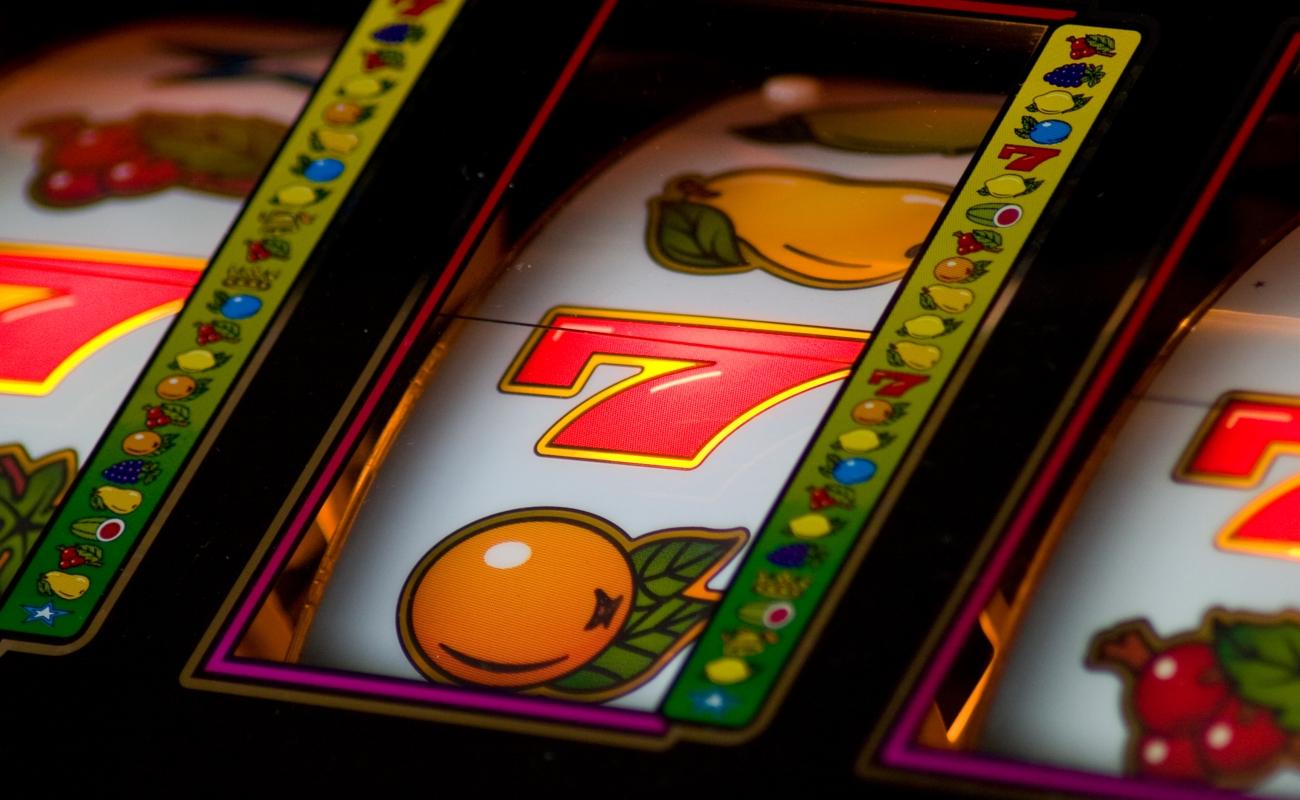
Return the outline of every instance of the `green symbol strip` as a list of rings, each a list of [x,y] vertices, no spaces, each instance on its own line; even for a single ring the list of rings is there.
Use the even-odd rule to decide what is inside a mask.
[[[161,347],[128,396],[124,411],[113,423],[12,584],[0,608],[0,631],[36,641],[65,642],[83,633],[121,573],[138,542],[286,298],[288,292],[463,4],[463,0],[428,3],[373,0],[303,111],[281,151],[166,336]]]
[[[829,417],[765,525],[666,700],[663,710],[670,719],[707,725],[738,728],[752,723],[764,706],[808,628],[884,492],[1007,279],[1009,272],[1142,39],[1135,31],[1067,25],[1056,29],[962,186],[916,267],[906,278]]]

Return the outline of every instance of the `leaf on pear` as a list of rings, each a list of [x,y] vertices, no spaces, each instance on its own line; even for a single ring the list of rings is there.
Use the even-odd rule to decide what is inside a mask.
[[[653,233],[658,248],[665,258],[678,265],[699,268],[744,266],[745,262],[732,222],[726,214],[708,205],[681,201],[659,201],[658,228]]]

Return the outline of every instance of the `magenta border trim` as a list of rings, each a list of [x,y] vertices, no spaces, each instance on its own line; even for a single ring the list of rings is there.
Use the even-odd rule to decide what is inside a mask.
[[[1137,334],[1139,328],[1187,247],[1263,114],[1300,51],[1300,34],[1293,33],[1172,245],[1143,290],[1085,394],[994,553],[898,719],[888,733],[879,757],[883,765],[1052,790],[1062,790],[1094,796],[1180,800],[1239,797],[1241,793],[1204,787],[1179,786],[966,753],[957,753],[912,745],[943,677],[947,674],[1022,538],[1046,499],[1046,495],[1061,469]]]

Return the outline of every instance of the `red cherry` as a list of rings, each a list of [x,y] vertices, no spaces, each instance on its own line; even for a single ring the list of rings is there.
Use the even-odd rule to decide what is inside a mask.
[[[1229,775],[1259,772],[1268,769],[1286,748],[1287,735],[1277,724],[1272,711],[1247,704],[1233,697],[1204,730],[1200,738],[1206,762],[1215,771]]]
[[[61,169],[47,174],[38,185],[38,193],[41,199],[49,203],[59,205],[78,205],[94,201],[102,196],[102,191],[98,177],[95,173],[87,171],[76,171]]]
[[[1208,778],[1208,773],[1197,751],[1196,742],[1192,736],[1169,737],[1158,734],[1146,734],[1139,740],[1135,754],[1135,764],[1140,775],[1172,780],[1205,782]]]
[[[111,193],[122,195],[131,195],[147,193],[167,187],[179,180],[181,174],[178,166],[172,160],[160,158],[133,158],[115,163],[107,172],[105,183]]]
[[[1218,668],[1213,650],[1207,644],[1187,643],[1174,646],[1151,657],[1136,680],[1133,695],[1133,708],[1145,728],[1158,733],[1184,735],[1196,733],[1222,708],[1229,695],[1229,688]]]
[[[50,157],[50,163],[57,167],[71,170],[100,169],[116,162],[134,157],[142,153],[142,148],[135,136],[134,130],[124,124],[99,128],[89,127],[83,129],[69,139],[58,144]]]

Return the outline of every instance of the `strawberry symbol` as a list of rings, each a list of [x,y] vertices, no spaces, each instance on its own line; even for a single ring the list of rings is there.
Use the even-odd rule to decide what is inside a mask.
[[[161,469],[155,462],[138,459],[129,459],[114,464],[103,470],[101,474],[105,479],[114,483],[125,485],[133,485],[137,483],[150,483],[157,477]]]
[[[1089,87],[1096,87],[1105,75],[1101,67],[1091,64],[1075,63],[1060,66],[1045,74],[1043,79],[1049,84],[1064,88],[1077,88],[1086,83]]]
[[[1075,60],[1095,56],[1110,57],[1115,56],[1115,42],[1112,37],[1096,34],[1089,34],[1083,37],[1070,36],[1066,38],[1070,45],[1070,59]]]
[[[1002,241],[1001,235],[995,231],[981,230],[970,232],[955,231],[954,236],[958,239],[957,248],[957,255],[966,255],[973,252],[985,251],[996,253],[1001,251]]]

